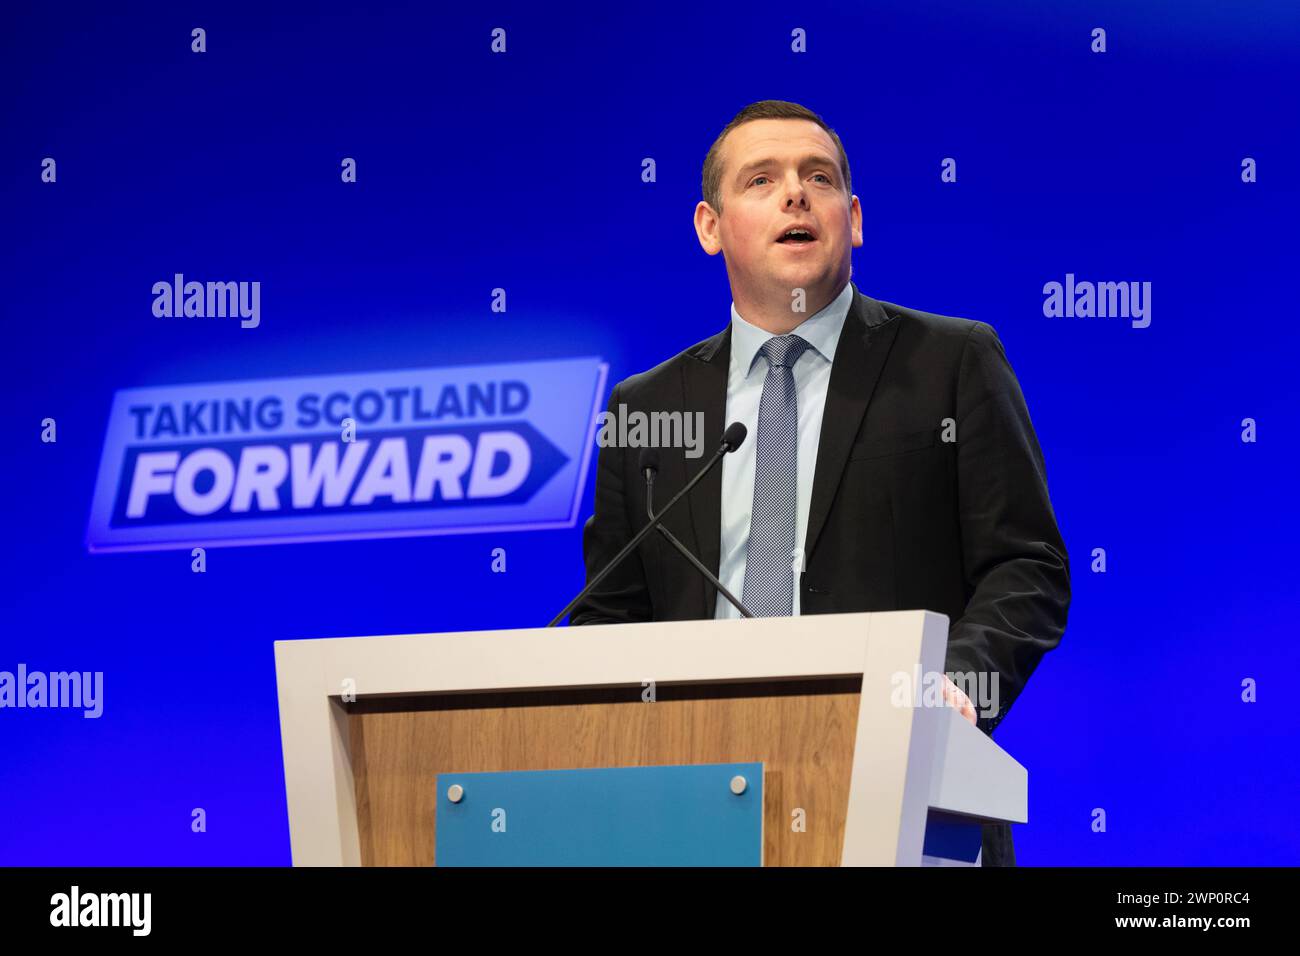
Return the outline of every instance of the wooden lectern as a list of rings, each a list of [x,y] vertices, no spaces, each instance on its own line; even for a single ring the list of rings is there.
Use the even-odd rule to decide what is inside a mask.
[[[943,671],[948,618],[926,610],[276,642],[275,653],[293,864],[298,865],[434,865],[436,856],[437,774],[448,773],[756,762],[764,764],[762,856],[765,865],[918,865],[954,862],[925,850],[927,826],[1027,821],[1027,770],[950,707],[927,704],[922,681]]]

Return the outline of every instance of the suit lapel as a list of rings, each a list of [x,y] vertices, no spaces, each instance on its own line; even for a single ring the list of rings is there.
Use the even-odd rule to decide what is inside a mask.
[[[897,332],[899,324],[876,300],[863,296],[854,284],[852,301],[835,353],[825,403],[804,546],[805,554],[810,558],[826,521],[840,483],[851,448]]]
[[[854,284],[853,298],[836,350],[826,397],[804,551],[810,557],[828,516],[852,446],[900,324],[875,300],[863,295]],[[704,412],[704,455],[697,467],[718,448],[725,427],[726,395],[731,346],[730,322],[726,329],[696,347],[683,367],[684,412]],[[697,554],[704,565],[717,575],[720,563],[722,464],[718,465],[687,497]],[[696,607],[701,617],[713,617],[717,590],[700,576],[702,603]],[[688,480],[695,472],[689,466],[683,480]]]
[[[726,329],[698,346],[683,366],[685,413],[704,412],[704,456],[688,464],[685,480],[689,480],[719,447],[725,426],[726,396],[730,358],[731,328],[729,323]],[[697,552],[702,563],[717,576],[720,562],[722,464],[718,463],[687,497]],[[717,589],[698,575],[701,586],[702,617],[713,618]]]

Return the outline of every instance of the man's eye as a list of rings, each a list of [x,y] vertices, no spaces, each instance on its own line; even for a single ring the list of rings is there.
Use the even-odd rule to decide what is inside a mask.
[[[751,185],[757,184],[759,180],[764,180],[768,178],[764,176],[759,176],[751,181]]]
[[[830,179],[825,173],[819,173],[814,176],[818,176],[825,180],[828,184],[832,181]]]

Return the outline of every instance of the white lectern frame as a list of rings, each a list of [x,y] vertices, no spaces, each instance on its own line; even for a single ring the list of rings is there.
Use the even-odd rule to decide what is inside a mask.
[[[1027,822],[1027,770],[950,707],[897,705],[897,678],[942,673],[949,626],[947,616],[923,610],[788,617],[283,641],[274,643],[293,865],[360,866],[356,800],[343,694],[350,689],[360,698],[375,695],[426,694],[630,686],[639,689],[647,678],[662,683],[704,683],[861,676],[863,680],[841,863],[847,865],[912,866],[945,862],[921,856],[927,816],[931,808],[980,822]]]

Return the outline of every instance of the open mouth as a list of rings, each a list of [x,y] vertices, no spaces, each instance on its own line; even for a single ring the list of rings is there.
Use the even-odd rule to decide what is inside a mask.
[[[788,231],[779,238],[777,242],[783,244],[808,244],[816,241],[815,237],[808,231],[803,229],[793,229]]]

